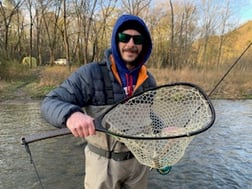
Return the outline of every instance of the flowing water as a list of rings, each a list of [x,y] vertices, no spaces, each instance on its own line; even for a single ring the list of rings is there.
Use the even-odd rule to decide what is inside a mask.
[[[173,166],[171,172],[167,175],[161,175],[154,170],[150,171],[148,189],[252,189],[252,100],[240,100],[236,101],[226,100],[217,100],[213,102],[215,107],[217,116],[215,124],[210,129],[196,137],[188,147],[184,156],[177,164]],[[40,101],[32,101],[28,102],[8,102],[0,103],[0,176],[0,189],[40,189],[41,187],[32,164],[30,164],[30,158],[23,145],[20,144],[20,137],[34,133],[54,129],[41,118],[39,109],[40,105]],[[33,160],[40,176],[41,181],[45,189],[83,189],[84,166],[83,151],[82,152],[83,144],[80,140],[69,135],[61,137],[49,139],[30,144]]]

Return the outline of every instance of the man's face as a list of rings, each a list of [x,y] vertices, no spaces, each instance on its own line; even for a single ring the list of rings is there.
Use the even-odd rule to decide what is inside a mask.
[[[142,44],[144,39],[143,38],[141,34],[137,31],[132,29],[127,29],[129,30],[125,30],[117,35],[119,35],[119,41],[118,45],[121,56],[124,61],[125,61],[126,65],[127,68],[130,69],[134,68],[135,66],[133,63],[139,55],[141,53],[143,45]]]

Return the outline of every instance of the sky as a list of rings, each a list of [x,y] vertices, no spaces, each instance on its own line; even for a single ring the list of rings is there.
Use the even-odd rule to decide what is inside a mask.
[[[237,18],[238,18],[240,23],[244,23],[250,20],[252,21],[252,0],[235,0],[231,1],[232,3],[232,7],[234,7],[235,16],[237,13]]]
[[[210,2],[218,4],[218,3],[222,3],[229,2],[230,4],[231,10],[232,8],[232,13],[235,19],[234,18],[234,22],[237,22],[242,24],[248,22],[246,21],[252,20],[252,0],[215,0],[207,0]],[[178,1],[184,2],[189,1],[194,1],[195,3],[199,3],[203,1],[201,0],[172,0],[172,2],[180,2]],[[168,0],[152,0],[153,5],[154,4],[157,2],[168,2]]]
[[[238,15],[240,18],[240,22],[243,23],[248,22],[246,21],[251,20],[252,22],[252,0],[237,0],[236,2],[238,5],[241,4],[241,6],[237,6],[241,8],[236,11],[238,11]]]

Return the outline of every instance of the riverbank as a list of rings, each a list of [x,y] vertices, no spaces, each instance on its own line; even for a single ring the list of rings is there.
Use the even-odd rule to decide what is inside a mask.
[[[67,67],[59,66],[55,66],[51,67],[49,66],[47,67],[42,67],[31,70],[24,71],[23,77],[19,74],[18,78],[7,81],[0,80],[0,102],[12,100],[22,100],[27,101],[36,99],[37,100],[43,99],[46,94],[54,88],[56,87],[75,70],[79,67],[72,67],[71,70]],[[225,73],[226,69],[196,69],[184,68],[180,70],[161,69],[151,68],[149,69],[153,74],[157,80],[158,85],[177,82],[188,82],[193,83],[199,86],[208,94],[209,94],[221,79]],[[210,97],[210,98],[215,99],[252,99],[252,90],[251,73],[250,69],[244,70],[235,69],[225,78]]]

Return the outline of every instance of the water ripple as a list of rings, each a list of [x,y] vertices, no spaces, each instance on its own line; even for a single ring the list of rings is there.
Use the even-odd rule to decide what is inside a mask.
[[[217,100],[213,103],[216,110],[216,121],[212,128],[196,137],[188,147],[184,156],[177,164],[173,166],[172,171],[167,175],[163,176],[159,174],[154,170],[150,171],[148,189],[165,189],[169,188],[182,189],[252,189],[252,131],[251,127],[252,123],[252,100],[240,101]],[[33,102],[29,103],[9,103],[1,104],[0,109],[0,121],[1,125],[0,142],[0,165],[1,169],[0,180],[0,186],[6,189],[34,189],[39,188],[39,184],[28,156],[24,148],[19,141],[21,136],[50,129],[51,127],[41,118],[39,108],[41,102]],[[66,136],[55,139],[46,140],[30,145],[33,155],[35,161],[45,188],[50,189],[60,188],[67,189],[77,189],[82,187],[84,172],[83,161],[83,152],[78,140],[70,136]]]

